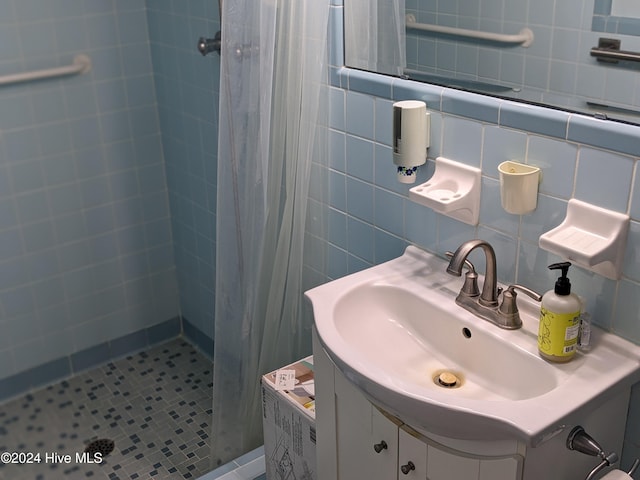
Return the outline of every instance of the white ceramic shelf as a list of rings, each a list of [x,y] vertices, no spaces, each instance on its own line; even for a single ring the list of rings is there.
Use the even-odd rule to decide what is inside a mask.
[[[426,206],[438,212],[471,225],[477,225],[479,217],[481,182],[481,170],[443,157],[438,157],[435,161],[436,166],[434,175],[426,182],[410,189],[409,196],[412,201]]]
[[[559,226],[547,232],[540,237],[539,242],[540,248],[572,261],[577,265],[600,274],[611,279],[619,279],[621,275],[627,236],[629,227],[629,216],[621,213],[604,209],[572,198],[568,203],[566,218]]]

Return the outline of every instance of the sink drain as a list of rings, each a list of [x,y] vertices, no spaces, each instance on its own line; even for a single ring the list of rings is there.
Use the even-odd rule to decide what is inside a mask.
[[[115,444],[113,440],[107,439],[98,439],[93,441],[92,441],[85,447],[84,452],[89,454],[90,457],[94,457],[96,453],[99,453],[103,458],[114,450]]]
[[[462,386],[463,382],[463,378],[460,373],[455,373],[449,370],[441,370],[434,373],[433,379],[434,383],[439,386],[445,388],[458,388]]]

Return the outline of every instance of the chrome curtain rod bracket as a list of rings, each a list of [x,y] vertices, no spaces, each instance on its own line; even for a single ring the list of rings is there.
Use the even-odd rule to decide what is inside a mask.
[[[221,31],[217,31],[214,38],[210,38],[200,37],[198,41],[197,48],[200,53],[204,56],[210,53],[215,52],[220,55],[221,49]]]

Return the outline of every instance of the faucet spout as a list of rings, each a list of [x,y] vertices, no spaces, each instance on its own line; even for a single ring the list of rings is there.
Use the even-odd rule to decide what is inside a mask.
[[[476,248],[480,248],[484,251],[486,260],[485,277],[480,297],[478,301],[482,306],[489,307],[497,307],[498,303],[497,275],[496,256],[493,248],[488,242],[478,239],[474,239],[463,243],[454,253],[446,270],[450,274],[457,276],[461,276],[464,263],[470,253]]]

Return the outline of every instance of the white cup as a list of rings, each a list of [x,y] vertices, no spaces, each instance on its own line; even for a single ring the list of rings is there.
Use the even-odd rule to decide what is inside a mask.
[[[500,178],[501,200],[502,206],[508,213],[517,214],[524,214],[535,210],[537,203],[537,197],[540,173],[540,168],[511,161],[506,161],[501,163],[498,167]]]

